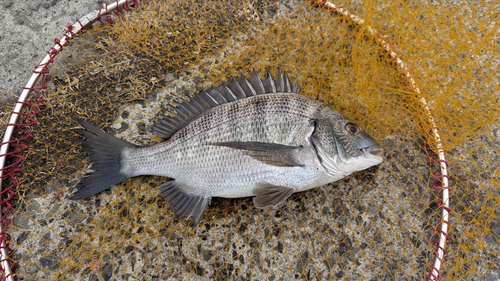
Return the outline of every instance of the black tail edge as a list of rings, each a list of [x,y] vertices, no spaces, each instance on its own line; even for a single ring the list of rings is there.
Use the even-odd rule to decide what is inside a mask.
[[[131,147],[135,147],[135,145],[126,141],[117,138],[104,132],[99,128],[80,118],[79,123],[87,130],[78,130],[77,132],[83,137],[87,139],[82,141],[83,146],[85,147],[88,154],[93,163],[92,168],[93,171],[88,173],[76,186],[77,190],[69,199],[73,200],[84,199],[103,191],[129,178],[130,177],[121,172],[122,164],[122,152],[124,148]]]

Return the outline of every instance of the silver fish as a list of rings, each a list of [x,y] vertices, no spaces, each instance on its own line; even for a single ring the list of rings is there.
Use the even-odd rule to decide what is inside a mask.
[[[140,147],[105,133],[97,127],[83,120],[79,122],[86,130],[77,131],[86,139],[83,143],[93,163],[93,171],[87,174],[77,186],[77,191],[70,199],[87,198],[129,178],[141,175],[157,175],[175,179],[164,183],[159,188],[159,192],[168,202],[177,216],[191,216],[197,225],[212,197],[236,198],[253,196],[254,206],[261,208],[282,203],[293,193],[310,189],[342,179],[352,173],[382,163],[383,148],[359,127],[331,108],[316,100],[300,95],[297,81],[290,83],[288,76],[280,70],[275,80],[268,71],[267,79],[262,78],[254,71],[250,79],[242,76],[237,80],[233,79],[227,84],[200,92],[195,98],[181,105],[174,118],[164,117],[153,126],[153,131],[167,140],[156,145]]]

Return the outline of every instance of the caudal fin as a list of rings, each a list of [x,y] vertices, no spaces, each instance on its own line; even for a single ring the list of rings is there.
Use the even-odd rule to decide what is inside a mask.
[[[80,119],[79,122],[86,130],[77,130],[78,133],[88,140],[82,140],[83,146],[87,148],[86,151],[93,163],[92,167],[93,171],[87,174],[78,184],[76,193],[70,198],[71,200],[84,199],[107,189],[116,184],[117,184],[129,177],[121,172],[121,165],[122,150],[127,147],[135,147],[135,145],[123,140],[117,138],[104,132],[97,127],[84,120]]]

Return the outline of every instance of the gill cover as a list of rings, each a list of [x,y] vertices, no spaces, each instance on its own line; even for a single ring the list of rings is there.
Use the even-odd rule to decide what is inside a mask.
[[[329,121],[322,119],[313,120],[315,129],[311,137],[311,142],[316,151],[316,153],[321,164],[330,175],[343,175],[344,172],[338,164],[341,162],[341,158],[345,160],[347,156],[345,150],[342,146],[341,142],[334,136],[334,131],[332,126]]]
[[[356,171],[362,170],[381,163],[383,159],[380,155],[383,151],[382,147],[372,138],[356,125],[345,120],[338,120],[332,124],[329,119],[314,119],[315,129],[311,137],[311,142],[315,149],[321,164],[330,175],[336,178],[344,177]]]

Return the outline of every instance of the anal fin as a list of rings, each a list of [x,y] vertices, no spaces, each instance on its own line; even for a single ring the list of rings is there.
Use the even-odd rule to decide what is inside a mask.
[[[253,190],[254,197],[253,200],[255,207],[259,208],[263,208],[267,206],[274,206],[279,204],[285,201],[290,195],[294,193],[295,190],[293,188],[278,186],[266,183],[262,183],[257,185]]]
[[[211,196],[206,196],[194,194],[186,192],[182,185],[174,181],[166,182],[159,186],[159,192],[167,201],[170,205],[173,210],[175,215],[181,217],[192,217],[196,226],[198,224],[204,211],[211,201]]]

